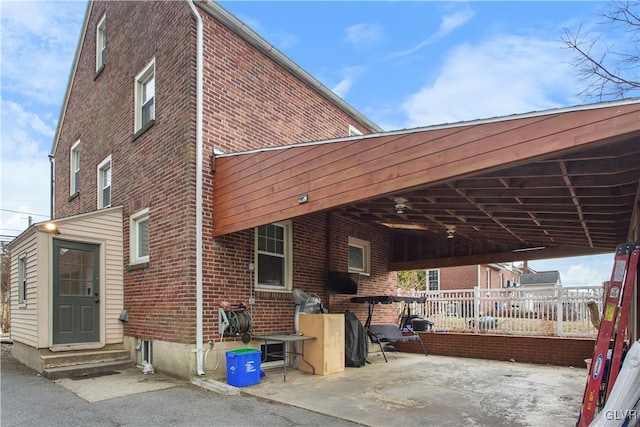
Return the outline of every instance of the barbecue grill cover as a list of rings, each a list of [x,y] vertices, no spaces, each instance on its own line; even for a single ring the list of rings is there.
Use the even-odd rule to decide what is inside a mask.
[[[356,315],[347,310],[345,313],[345,367],[361,367],[365,365],[368,354],[368,348],[367,337],[362,324],[359,320]]]

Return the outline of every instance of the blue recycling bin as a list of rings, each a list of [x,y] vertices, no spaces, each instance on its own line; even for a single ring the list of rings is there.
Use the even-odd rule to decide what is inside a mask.
[[[237,387],[243,387],[251,385],[259,384],[261,373],[260,365],[261,361],[261,351],[249,348],[241,348],[236,350],[226,351],[227,376],[228,384]]]

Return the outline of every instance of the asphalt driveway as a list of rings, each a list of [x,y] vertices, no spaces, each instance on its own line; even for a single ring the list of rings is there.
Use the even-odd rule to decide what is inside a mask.
[[[19,363],[9,355],[10,345],[2,344],[2,354],[0,374],[0,423],[1,427],[59,426],[205,426],[353,426],[357,424],[307,410],[246,395],[225,396],[173,379],[151,380],[155,382],[171,383],[170,387],[147,391],[140,389],[129,395],[125,390],[105,390],[105,393],[122,396],[92,401],[87,401],[61,384],[39,376],[36,372]],[[124,375],[118,384],[118,374],[112,374],[108,380],[116,383],[110,387],[131,387],[131,380]],[[92,380],[88,378],[75,380],[79,382]]]

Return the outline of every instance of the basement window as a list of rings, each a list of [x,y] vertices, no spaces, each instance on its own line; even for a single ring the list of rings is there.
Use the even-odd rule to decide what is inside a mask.
[[[141,340],[141,358],[143,362],[147,362],[148,363],[153,364],[153,342],[149,340]]]
[[[283,366],[285,362],[286,358],[286,343],[270,343],[264,344],[264,343],[260,345],[261,357],[261,366],[266,368]]]

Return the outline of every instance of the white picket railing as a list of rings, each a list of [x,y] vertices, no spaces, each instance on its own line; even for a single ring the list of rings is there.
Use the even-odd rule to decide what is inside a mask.
[[[480,332],[525,335],[596,337],[598,330],[593,324],[587,304],[592,301],[596,304],[598,313],[602,313],[603,285],[589,286],[517,287],[499,289],[482,289],[427,291],[412,291],[411,296],[426,296],[425,304],[412,303],[411,314],[422,316],[434,322],[433,328],[437,331]]]

